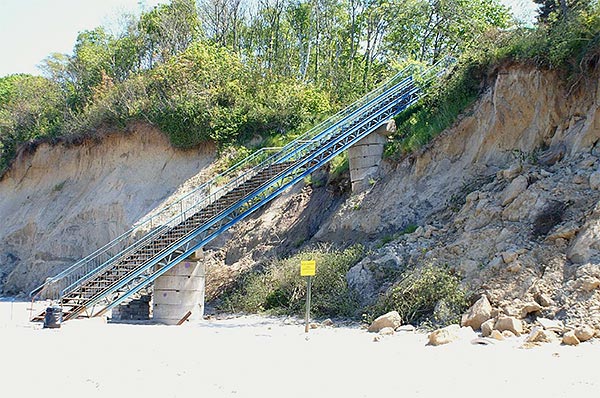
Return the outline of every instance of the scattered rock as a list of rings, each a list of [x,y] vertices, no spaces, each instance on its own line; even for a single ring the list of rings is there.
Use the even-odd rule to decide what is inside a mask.
[[[593,338],[595,334],[595,330],[586,324],[575,329],[574,332],[575,337],[581,342],[584,342],[589,340]]]
[[[529,334],[526,339],[526,342],[549,343],[553,342],[557,340],[556,334],[552,331],[546,330],[539,326],[534,326]]]
[[[495,320],[496,319],[489,319],[481,324],[481,330],[483,337],[487,337],[490,336],[494,328]]]
[[[497,330],[493,330],[490,335],[490,337],[494,339],[499,341],[503,341],[505,338],[502,333]]]
[[[394,335],[395,332],[393,328],[389,327],[384,327],[386,328],[382,328],[379,332],[380,335],[385,336]]]
[[[564,324],[560,321],[556,320],[552,320],[545,318],[537,318],[537,322],[546,330],[555,332],[560,333],[562,334],[564,330]]]
[[[459,337],[460,328],[459,325],[451,325],[444,328],[439,329],[429,334],[428,338],[429,340],[429,345],[437,346],[450,343],[458,339]]]
[[[519,336],[523,333],[523,326],[522,321],[513,317],[501,316],[497,320],[494,326],[495,329],[501,332],[508,331],[512,332],[514,335]]]
[[[504,190],[501,195],[501,202],[502,206],[506,206],[512,202],[522,193],[527,189],[528,185],[528,181],[526,177],[522,175],[520,175],[513,180]]]
[[[501,173],[502,177],[507,180],[511,180],[513,179],[521,173],[523,169],[521,164],[514,164],[508,169],[502,170]]]
[[[507,271],[514,273],[516,273],[520,271],[522,267],[522,264],[518,261],[514,261],[516,262],[513,262],[506,267]]]
[[[513,251],[507,251],[502,253],[501,254],[502,258],[505,264],[509,264],[517,260],[519,254]]]
[[[582,289],[587,292],[590,292],[600,287],[600,280],[597,278],[587,275],[583,277],[582,277],[579,282]]]
[[[543,307],[548,307],[552,305],[552,300],[546,294],[542,293],[538,293],[534,298],[537,303],[538,303]]]
[[[417,329],[412,325],[408,324],[406,325],[400,326],[396,328],[396,332],[413,332]]]
[[[592,173],[589,178],[589,184],[591,188],[595,190],[599,190],[600,188],[600,171],[596,171]]]
[[[579,339],[575,336],[575,332],[573,331],[569,331],[564,334],[562,341],[563,344],[568,345],[575,346],[579,344],[580,343]]]
[[[541,311],[543,309],[542,308],[538,303],[534,302],[529,302],[524,305],[521,310],[520,313],[521,318],[526,318],[529,314]]]
[[[547,150],[542,153],[538,158],[538,163],[544,166],[551,166],[555,164],[561,160],[564,156],[566,152],[566,146],[561,143],[552,146]]]
[[[558,227],[558,229],[547,236],[546,239],[550,241],[559,239],[570,240],[576,235],[580,228],[577,224],[573,223],[569,223]]]
[[[473,305],[462,317],[461,322],[461,326],[470,326],[475,330],[480,329],[482,323],[490,319],[491,315],[492,308],[486,296],[482,295],[480,299],[476,302]]]
[[[379,317],[369,326],[368,331],[376,333],[382,329],[388,327],[395,329],[400,326],[401,326],[402,322],[400,315],[397,311],[391,311]]]
[[[332,327],[334,326],[334,322],[330,319],[329,318],[320,323],[322,326],[327,327]]]

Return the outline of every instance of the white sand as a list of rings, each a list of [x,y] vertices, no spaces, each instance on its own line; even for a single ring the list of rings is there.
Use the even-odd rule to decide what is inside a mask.
[[[487,346],[475,346],[467,339],[439,347],[426,346],[426,334],[398,333],[373,343],[374,335],[355,328],[323,328],[312,330],[306,337],[302,325],[285,325],[283,320],[251,316],[176,326],[106,324],[97,319],[66,322],[60,330],[41,329],[41,325],[27,323],[29,303],[2,301],[0,305],[0,397],[230,397],[376,397],[380,396],[431,397],[471,396],[476,397],[519,397],[523,396],[556,397],[596,397],[600,392],[600,371],[597,366],[600,355],[600,344],[587,342],[577,347],[548,344],[530,349],[519,349],[523,339],[513,339]]]

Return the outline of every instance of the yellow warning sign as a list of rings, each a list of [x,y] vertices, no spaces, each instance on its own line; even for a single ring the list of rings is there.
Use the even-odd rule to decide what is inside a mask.
[[[301,263],[300,275],[303,276],[314,276],[316,271],[316,261],[314,260],[302,260]]]

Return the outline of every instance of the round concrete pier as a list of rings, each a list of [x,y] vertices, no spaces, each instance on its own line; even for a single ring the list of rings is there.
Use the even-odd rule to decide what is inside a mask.
[[[153,317],[155,322],[164,324],[175,325],[190,312],[192,312],[188,320],[197,320],[202,319],[204,308],[205,272],[204,264],[200,261],[186,260],[176,265],[160,277],[154,283],[154,294]]]

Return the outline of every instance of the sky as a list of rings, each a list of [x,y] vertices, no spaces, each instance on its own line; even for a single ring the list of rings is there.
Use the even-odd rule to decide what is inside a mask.
[[[159,3],[168,3],[168,0],[0,0],[0,76],[16,73],[42,74],[37,67],[44,58],[54,52],[71,54],[78,32],[92,29],[102,25],[115,26],[125,13],[138,13],[143,9],[147,10]],[[530,21],[535,12],[535,6],[531,0],[499,0],[511,7],[517,18]]]

